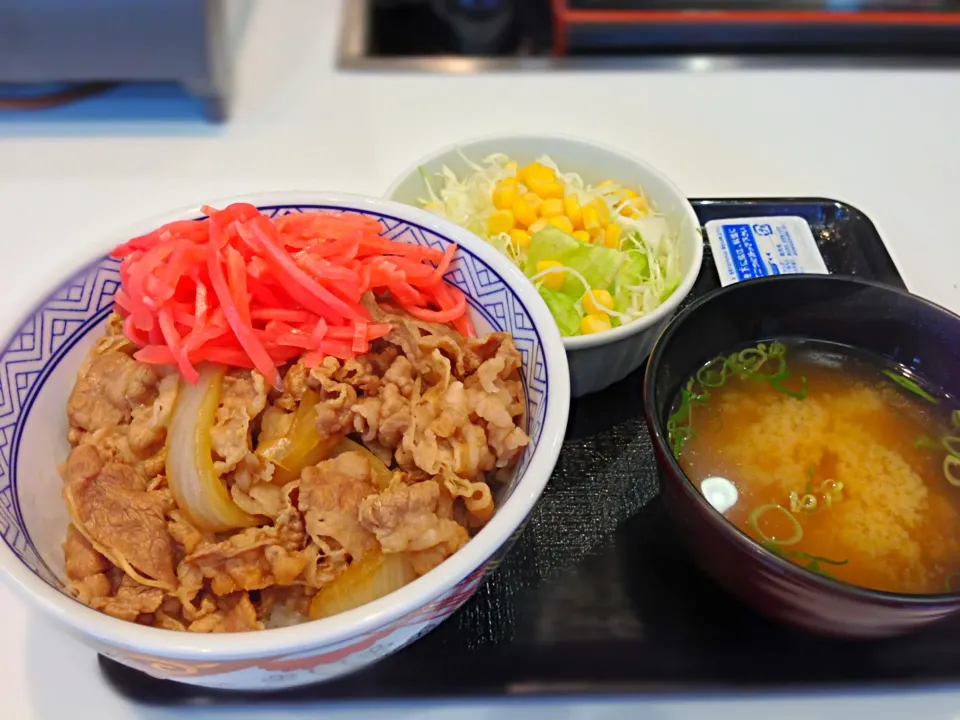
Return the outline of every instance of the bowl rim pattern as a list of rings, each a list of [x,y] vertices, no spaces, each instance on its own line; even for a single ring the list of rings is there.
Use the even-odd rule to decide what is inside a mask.
[[[904,290],[879,282],[851,276],[810,274],[795,274],[750,279],[712,290],[694,301],[675,316],[661,334],[650,354],[644,380],[644,406],[646,422],[658,456],[668,463],[667,477],[663,482],[678,483],[685,496],[691,497],[698,506],[711,512],[710,521],[732,539],[743,552],[754,554],[786,575],[790,575],[825,592],[888,606],[908,605],[913,607],[934,605],[955,602],[960,595],[960,590],[953,592],[919,594],[901,593],[872,589],[829,578],[795,564],[771,551],[745,533],[713,508],[682,469],[671,451],[665,430],[664,419],[656,414],[653,401],[654,392],[665,350],[678,328],[694,313],[708,303],[722,300],[725,295],[762,284],[781,283],[784,294],[790,291],[789,285],[809,282],[844,284],[894,294],[934,311],[948,315],[960,326],[960,315],[931,301]]]
[[[459,244],[458,259],[463,252],[498,277],[502,290],[526,311],[517,316],[533,324],[527,329],[539,336],[543,377],[549,381],[549,398],[543,386],[541,437],[528,455],[525,471],[519,475],[508,499],[463,549],[426,575],[382,599],[328,619],[250,633],[206,635],[168,631],[119,620],[89,608],[51,586],[13,551],[6,541],[0,543],[0,564],[9,583],[57,620],[100,643],[145,654],[184,659],[248,658],[289,655],[320,647],[333,646],[383,628],[433,602],[483,567],[523,524],[546,485],[561,448],[569,410],[570,386],[568,365],[559,334],[545,304],[522,273],[486,243],[468,231],[418,208],[374,197],[335,192],[295,190],[247,193],[211,199],[203,204],[221,207],[233,202],[248,202],[264,209],[283,208],[340,209],[365,213],[397,221],[397,225],[413,228]],[[98,254],[131,237],[148,232],[169,221],[205,216],[198,204],[167,211],[119,230],[103,233],[114,240],[92,251],[94,260],[64,276],[54,288],[44,287],[6,337],[0,359],[6,361],[24,330],[67,289],[111,261]],[[6,421],[6,428],[21,427],[29,416],[32,405],[18,403],[5,414],[17,417]],[[113,302],[97,308],[73,334],[86,335]],[[41,367],[59,363],[66,351],[59,347],[42,358]],[[8,480],[10,491],[15,492],[17,467],[10,463]],[[42,373],[31,399],[39,393],[47,374]],[[525,380],[528,403],[531,389]]]
[[[389,186],[383,197],[392,200],[397,190],[408,178],[420,174],[419,168],[444,156],[473,145],[505,140],[516,141],[528,141],[532,144],[547,142],[560,142],[594,149],[622,157],[655,177],[682,201],[682,210],[685,221],[690,223],[693,230],[702,240],[695,245],[693,261],[689,272],[682,276],[679,285],[669,297],[655,310],[627,324],[595,334],[562,338],[564,347],[569,351],[601,347],[623,340],[655,326],[675,313],[677,309],[693,288],[702,267],[703,246],[699,220],[688,198],[668,176],[654,165],[632,154],[606,144],[571,135],[519,133],[513,134],[497,133],[465,139],[437,149],[404,169]]]

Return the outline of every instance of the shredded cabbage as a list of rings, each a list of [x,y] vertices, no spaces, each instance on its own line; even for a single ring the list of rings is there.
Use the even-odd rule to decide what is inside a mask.
[[[607,290],[614,299],[614,308],[597,308],[608,314],[614,327],[640,318],[658,308],[680,285],[680,263],[677,234],[670,229],[664,217],[651,207],[640,188],[635,200],[627,199],[626,186],[610,181],[595,186],[586,184],[578,174],[563,172],[549,156],[540,156],[536,162],[553,170],[566,195],[574,195],[582,207],[599,200],[608,207],[612,222],[621,227],[619,246],[611,249],[600,243],[584,242],[556,227],[548,226],[533,235],[527,247],[522,247],[507,233],[489,234],[486,223],[495,209],[493,194],[498,183],[517,175],[517,164],[504,154],[492,154],[477,163],[460,154],[470,171],[460,178],[446,165],[437,176],[437,189],[422,167],[427,196],[419,201],[423,207],[464,227],[483,238],[508,257],[536,283],[564,336],[580,335],[584,311],[581,299],[586,291]],[[562,264],[551,271],[565,271],[563,285],[559,290],[545,289],[537,265],[546,259]],[[627,214],[629,206],[638,211]]]

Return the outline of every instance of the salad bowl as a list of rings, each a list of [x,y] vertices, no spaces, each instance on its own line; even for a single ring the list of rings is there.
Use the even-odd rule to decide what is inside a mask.
[[[546,157],[565,173],[577,173],[588,186],[611,180],[623,186],[640,188],[652,209],[665,220],[668,231],[662,242],[670,242],[677,257],[670,264],[677,269],[655,289],[666,296],[658,306],[638,318],[601,332],[562,338],[570,366],[572,395],[576,397],[603,389],[625,377],[643,364],[663,328],[692,289],[701,268],[703,251],[698,218],[686,197],[666,175],[641,159],[607,146],[585,140],[560,136],[530,135],[502,135],[467,141],[438,150],[423,158],[404,171],[387,190],[386,197],[409,205],[424,206],[431,200],[427,182],[433,184],[445,168],[461,179],[476,171],[476,164],[495,154],[504,154],[521,166]]]

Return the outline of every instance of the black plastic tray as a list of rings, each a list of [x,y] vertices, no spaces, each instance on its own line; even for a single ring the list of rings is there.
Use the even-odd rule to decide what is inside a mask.
[[[249,694],[212,690],[155,679],[101,657],[101,667],[109,683],[130,699],[153,704],[216,704],[519,694],[606,693],[726,689],[778,689],[849,684],[936,682],[960,678],[960,621],[907,637],[877,642],[850,642],[814,637],[770,622],[741,605],[700,573],[682,548],[660,505],[654,457],[642,417],[642,368],[616,386],[573,403],[566,441],[557,468],[525,531],[499,569],[486,580],[474,597],[440,627],[404,650],[359,673],[331,683],[267,694]],[[719,218],[798,214],[810,222],[830,272],[851,274],[905,287],[871,220],[850,206],[826,199],[694,200],[701,222]],[[713,260],[707,245],[702,271],[690,299],[719,286]]]

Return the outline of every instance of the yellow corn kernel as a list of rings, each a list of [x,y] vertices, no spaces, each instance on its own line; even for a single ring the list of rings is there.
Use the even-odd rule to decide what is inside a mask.
[[[508,178],[498,183],[494,188],[492,195],[493,202],[496,208],[501,209],[511,209],[514,201],[520,197],[519,185],[514,178]]]
[[[543,201],[540,196],[533,192],[528,192],[523,195],[523,197],[538,214]]]
[[[556,175],[552,169],[540,166],[527,173],[523,181],[530,191],[534,192],[542,197],[546,197],[545,192],[550,186],[557,183]],[[560,195],[562,196],[562,187]]]
[[[511,160],[504,164],[504,170],[509,174],[515,177],[518,169],[518,165],[516,161]]]
[[[622,226],[610,222],[605,228],[604,235],[604,241],[607,247],[615,249],[619,249],[620,239],[622,232]]]
[[[549,217],[546,221],[550,224],[566,233],[571,234],[573,233],[573,226],[571,221],[566,217],[562,215]]]
[[[580,229],[582,226],[582,209],[580,204],[576,195],[567,195],[563,201],[564,213],[571,221],[575,229]]]
[[[559,291],[563,285],[565,273],[562,271],[554,271],[543,275],[538,280],[542,282],[544,286],[550,289]],[[552,268],[559,268],[563,266],[560,262],[552,260],[545,260],[537,263],[536,270],[539,273]]]
[[[487,221],[487,232],[492,235],[503,233],[508,233],[515,225],[515,217],[513,211],[509,209],[502,209],[500,210],[495,210],[490,216]]]
[[[609,315],[598,313],[592,313],[583,317],[581,321],[581,332],[585,335],[606,331],[611,329],[612,325]]]
[[[514,244],[519,250],[524,251],[529,247],[531,238],[530,233],[522,229],[516,228],[509,232],[511,238]]]
[[[575,230],[572,234],[573,237],[582,242],[587,243],[591,242],[591,237],[589,232],[585,230]]]
[[[600,228],[601,224],[598,212],[594,204],[590,203],[582,208],[582,225],[585,231],[592,231]]]
[[[537,220],[528,227],[528,230],[531,235],[536,233],[545,228],[548,224],[548,220],[542,218]]]
[[[598,187],[601,188],[605,188],[612,187],[618,183],[613,182],[615,181],[610,180],[606,180],[599,183]]]
[[[564,210],[563,204],[562,200],[556,199],[547,199],[542,202],[539,209],[540,216],[546,218],[562,215]]]
[[[545,199],[562,199],[564,195],[564,187],[559,181],[553,181],[543,185],[537,189],[539,196]]]
[[[596,208],[599,220],[602,225],[607,225],[611,220],[610,211],[607,205],[603,200],[598,198],[589,203]]]
[[[592,297],[590,292],[585,293],[582,297],[582,304],[585,311],[591,314],[605,314],[601,308],[613,309],[614,305],[614,301],[610,293],[604,289],[592,289]]]
[[[543,197],[544,188],[549,184],[549,182],[535,176],[528,179],[525,184],[529,191],[537,194],[538,196]]]
[[[540,169],[544,169],[542,165],[538,162],[533,162],[522,168],[517,171],[516,175],[520,182],[527,184],[528,177],[532,174],[536,174]]]
[[[537,220],[537,213],[527,200],[525,196],[515,199],[512,205],[512,213],[517,223],[522,226],[529,226]]]
[[[639,198],[638,193],[628,188],[623,188],[622,193],[623,199],[626,201],[619,210],[620,214],[629,217],[636,217],[640,214],[637,203],[635,201]]]
[[[535,179],[543,184],[554,182],[558,179],[555,172],[552,168],[540,165],[530,176],[531,179]]]

